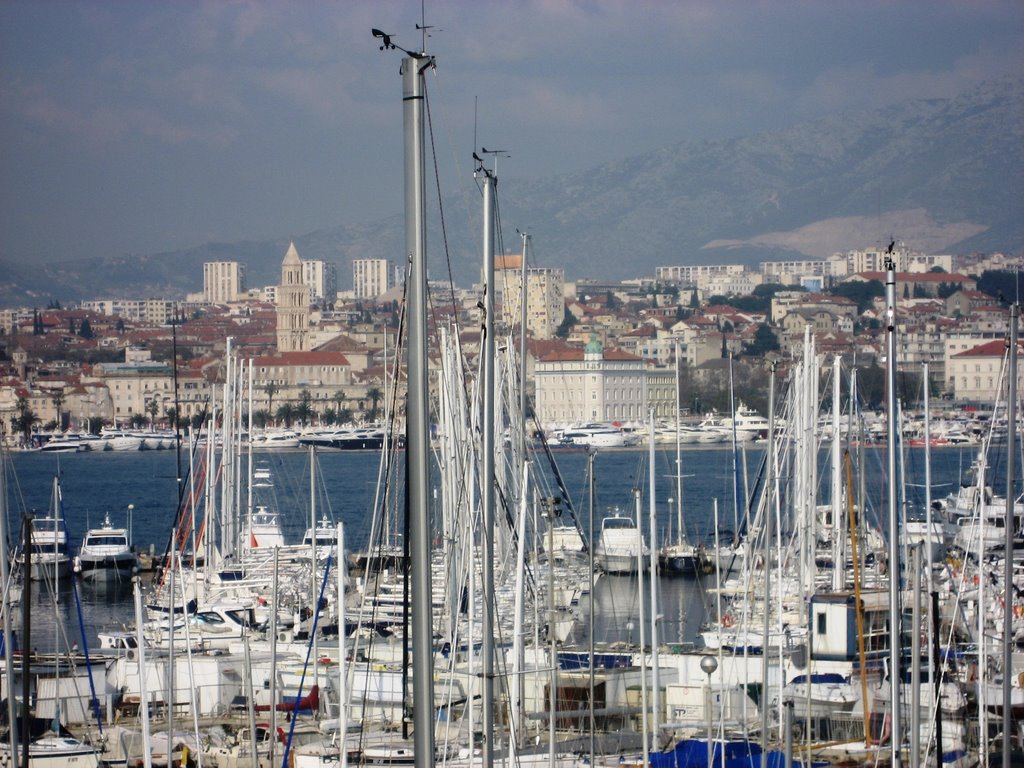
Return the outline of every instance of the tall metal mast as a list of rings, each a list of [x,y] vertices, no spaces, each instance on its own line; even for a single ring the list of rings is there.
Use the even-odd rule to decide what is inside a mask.
[[[1015,486],[1017,426],[1017,388],[1019,303],[1014,303],[1010,309],[1007,424],[1008,428],[1006,481],[1006,518],[1004,526],[1004,574],[1003,653],[1002,666],[1003,672],[1002,705],[1003,721],[1008,724],[1011,719],[1011,693],[1010,678],[1012,658],[1012,651],[1009,639],[1012,635],[1013,607],[1013,568],[1014,536],[1017,535],[1015,513],[1016,490]],[[1009,768],[1011,751],[1010,734],[1012,729],[1007,725],[1003,727],[1002,750],[1002,768]]]
[[[429,434],[427,334],[427,292],[424,158],[425,94],[423,73],[435,64],[433,57],[396,46],[390,35],[374,28],[371,34],[380,41],[380,50],[400,50],[406,55],[401,64],[403,102],[406,256],[409,265],[407,370],[408,374],[406,419],[406,507],[408,519],[411,582],[413,661],[413,714],[415,765],[421,768],[432,766],[435,758],[432,614],[431,533],[429,486]]]
[[[482,690],[483,766],[492,766],[494,761],[494,629],[493,610],[494,606],[495,458],[495,412],[494,275],[494,188],[497,178],[481,165],[477,171],[483,175],[483,269],[484,295],[483,299],[482,400],[482,472],[481,493],[482,515],[482,577],[483,585]]]
[[[901,573],[899,555],[899,512],[897,482],[897,457],[899,432],[896,420],[897,401],[896,394],[897,371],[896,358],[896,332],[895,305],[896,299],[895,268],[891,245],[885,261],[886,271],[885,297],[886,303],[886,402],[887,440],[888,550],[890,646],[889,653],[889,676],[891,691],[891,738],[892,752],[891,765],[895,768],[901,768],[902,731],[900,697],[901,669],[901,628],[900,591]]]
[[[424,98],[423,72],[434,63],[432,57],[411,53],[402,61],[405,168],[406,255],[410,263],[408,353],[408,382],[406,438],[407,484],[407,512],[410,517],[410,548],[412,595],[413,683],[413,708],[415,763],[419,768],[428,768],[434,764],[435,750],[434,745],[432,621],[431,536],[429,496],[429,437],[427,359],[427,304],[424,159]]]

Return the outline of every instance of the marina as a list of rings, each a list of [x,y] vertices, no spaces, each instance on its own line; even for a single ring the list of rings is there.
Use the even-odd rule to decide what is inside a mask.
[[[277,632],[277,650],[267,642],[266,586],[248,600],[218,599],[189,620],[177,622],[177,641],[164,629],[150,628],[143,644],[155,669],[180,655],[191,679],[210,682],[180,685],[200,692],[199,700],[178,705],[184,723],[194,705],[203,725],[196,743],[211,765],[247,765],[229,760],[247,740],[244,712],[233,718],[224,712],[225,682],[243,678],[246,672],[266,679],[272,658],[283,659],[276,676],[291,701],[305,700],[296,727],[308,744],[295,747],[295,755],[316,753],[322,736],[315,724],[335,717],[339,693],[328,671],[337,661],[337,636],[322,636],[317,667],[312,672],[300,662],[310,634],[294,616],[277,616],[290,630]],[[755,604],[742,602],[743,589],[728,571],[709,570],[679,577],[658,574],[658,645],[661,649],[664,748],[671,746],[670,733],[699,735],[707,706],[707,682],[711,680],[719,726],[726,733],[757,732],[758,707],[733,687],[746,676],[760,680],[763,640],[759,629],[740,629],[756,612]],[[636,576],[599,571],[591,594],[586,552],[574,551],[563,519],[553,598],[561,617],[558,634],[559,688],[571,701],[573,685],[586,697],[590,654],[606,704],[597,720],[600,749],[620,755],[639,754],[638,736],[608,742],[609,731],[635,730],[640,707],[630,693],[644,676],[637,677],[644,605]],[[75,542],[101,516],[98,491],[113,510],[133,505],[132,533],[135,549],[159,551],[166,539],[177,487],[173,452],[107,452],[57,456],[38,452],[9,456],[10,487],[17,487],[25,510],[51,508],[54,472],[60,473],[66,527]],[[325,532],[342,522],[346,532],[346,562],[355,563],[357,553],[365,553],[374,535],[365,510],[373,508],[379,451],[335,451],[298,448],[260,456],[255,491],[274,490],[259,501],[273,505],[282,537],[277,555],[302,561],[300,552],[309,549],[309,480],[311,456],[317,465],[318,544],[323,548]],[[90,666],[106,665],[108,681],[127,674],[117,689],[138,690],[141,679],[129,669],[139,645],[131,585],[64,578],[53,591],[38,583],[32,596],[33,640],[39,663],[66,658],[84,666],[83,648],[95,655]],[[557,454],[557,465],[574,513],[579,515],[584,542],[591,540],[587,517],[590,470],[594,474],[595,536],[606,519],[621,520],[650,476],[647,451],[619,449],[588,454],[574,451]],[[350,719],[361,726],[360,747],[351,749],[352,764],[399,764],[404,747],[376,731],[370,721],[401,722],[401,644],[392,639],[380,644],[347,651],[353,660],[371,652],[382,670],[361,669],[351,673]],[[715,525],[714,511],[734,508],[735,476],[723,460],[733,454],[724,447],[686,447],[681,455],[687,475],[683,490],[687,540],[713,547],[735,523]],[[858,697],[848,671],[808,673],[795,666],[790,673],[780,671],[773,706],[792,701],[794,717],[814,724],[814,741],[822,741],[842,723],[856,731]],[[345,621],[394,630],[402,621],[402,584],[379,574],[375,582],[376,608],[353,609]],[[968,449],[938,448],[931,451],[933,485],[937,496],[958,495],[976,456]],[[589,748],[584,722],[568,719],[558,725],[560,765],[582,765]],[[439,701],[464,698],[470,692],[474,656],[466,645],[459,653],[466,670],[454,664],[452,682],[434,692]],[[961,678],[943,681],[942,708],[955,722],[968,714],[969,689]],[[675,451],[661,448],[654,454],[658,492],[665,499],[675,490]],[[800,605],[793,604],[782,635],[771,632],[767,644],[799,653]],[[659,507],[655,526],[660,546],[675,541],[676,511],[666,503]],[[138,707],[126,703],[142,691],[122,695],[120,705],[107,692],[103,707],[123,729],[125,713],[138,713]],[[96,733],[86,706],[80,705],[78,724],[69,719],[74,706],[60,707],[78,739]],[[756,475],[766,447],[756,443],[742,453],[748,478]],[[542,713],[546,686],[532,689],[529,683],[523,693]],[[726,666],[708,678],[699,663],[710,653]],[[924,448],[907,449],[907,468],[922,466]],[[458,739],[443,746],[452,753],[445,764],[460,765]],[[537,577],[542,597],[549,577],[546,565],[538,561]],[[8,530],[19,530],[18,509],[9,505]],[[148,595],[156,585],[154,573],[139,574]],[[365,578],[349,565],[349,584],[355,587]],[[949,742],[949,753],[966,743],[966,737]],[[844,638],[844,659],[857,640]],[[377,690],[372,699],[360,698],[357,691]],[[546,666],[542,655],[531,663],[538,670]],[[829,453],[821,449],[818,459],[827,467]],[[908,499],[917,507],[919,493],[911,489]],[[189,663],[183,654],[187,647],[195,651]],[[319,694],[315,703],[309,697],[313,685]],[[220,630],[238,619],[235,631]],[[866,485],[878,488],[877,473]],[[595,651],[588,651],[592,626]],[[865,619],[881,628],[885,620]],[[257,712],[265,699],[254,697]],[[770,653],[773,668],[781,659]],[[159,689],[161,676],[149,682]],[[543,531],[537,549],[544,551]]]

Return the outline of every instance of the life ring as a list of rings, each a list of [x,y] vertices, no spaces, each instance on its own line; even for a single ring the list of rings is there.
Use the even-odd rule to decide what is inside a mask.
[[[722,618],[721,622],[724,627],[728,628],[732,627],[734,623],[734,619],[732,615],[726,612]]]
[[[324,656],[319,659],[319,663],[323,665],[331,665],[335,662],[329,657]]]

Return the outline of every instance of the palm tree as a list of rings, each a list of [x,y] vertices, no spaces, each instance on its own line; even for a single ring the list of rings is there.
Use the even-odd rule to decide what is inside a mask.
[[[62,407],[66,399],[63,389],[59,391],[55,391],[51,396],[51,399],[54,405],[56,412],[56,423],[58,429],[63,429]]]
[[[336,423],[343,425],[351,423],[353,419],[353,414],[350,408],[340,408],[336,414]]]
[[[273,396],[279,392],[281,388],[272,382],[269,382],[263,386],[263,389],[267,395],[268,399],[268,404],[267,411],[272,414],[274,413],[273,406]]]
[[[146,411],[150,417],[150,425],[151,429],[155,428],[155,420],[160,408],[159,403],[155,397],[146,403]]]
[[[335,405],[335,411],[340,412],[343,404],[346,398],[345,394],[343,390],[338,390],[333,394],[332,399]]]
[[[295,418],[296,414],[296,408],[290,403],[286,402],[279,406],[275,414],[275,417],[278,422],[284,421],[286,427],[291,427],[292,422]]]
[[[38,417],[31,409],[28,399],[25,397],[19,397],[16,403],[16,407],[18,414],[14,422],[14,427],[23,434],[25,445],[29,442],[33,425],[39,421]]]
[[[378,413],[378,402],[382,399],[383,395],[380,389],[375,386],[367,390],[366,396],[371,399],[371,408],[368,414],[368,421],[376,421]]]
[[[312,395],[308,389],[304,389],[300,392],[298,405],[294,408],[294,416],[300,423],[305,424],[310,423],[313,415],[312,400]]]

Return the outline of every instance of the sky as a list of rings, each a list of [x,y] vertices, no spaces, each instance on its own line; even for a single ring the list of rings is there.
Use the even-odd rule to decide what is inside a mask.
[[[370,28],[381,28],[407,49],[427,48],[438,64],[427,80],[432,136],[442,188],[471,178],[473,148],[503,149],[497,172],[504,183],[577,172],[680,142],[756,134],[846,111],[875,108],[913,98],[946,98],[986,80],[1024,73],[1024,1],[906,2],[873,0],[753,1],[454,0],[450,2],[334,0],[195,1],[191,0],[1,0],[0,5],[0,261],[15,264],[171,251],[212,242],[279,239],[341,224],[366,224],[403,212],[400,52],[380,50]],[[425,41],[416,24],[431,26]]]

